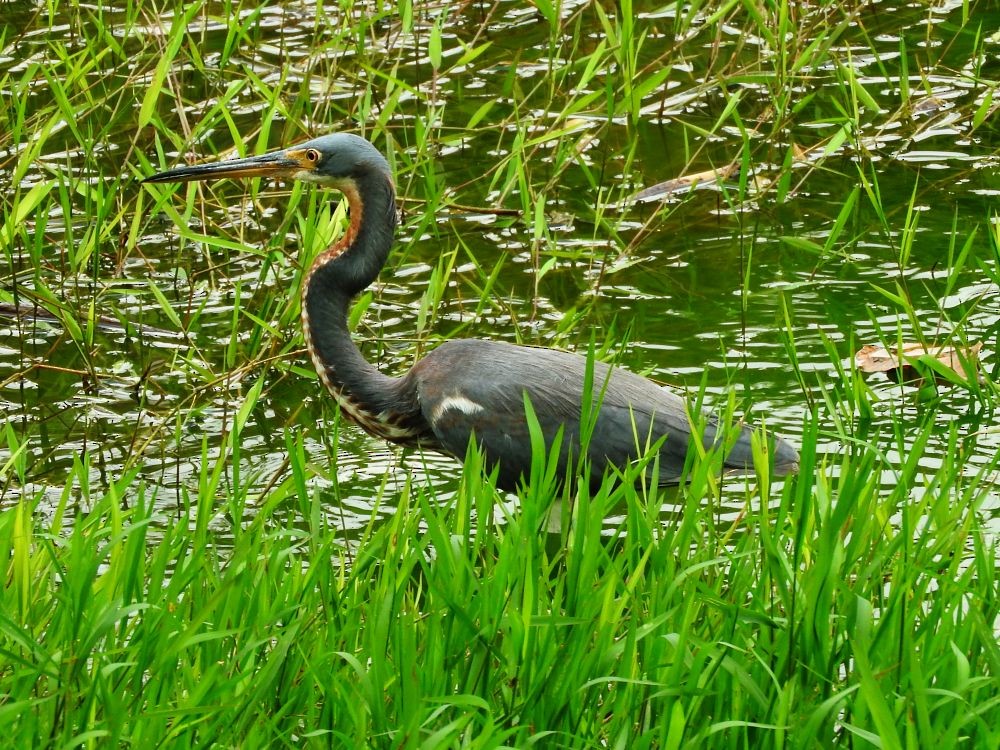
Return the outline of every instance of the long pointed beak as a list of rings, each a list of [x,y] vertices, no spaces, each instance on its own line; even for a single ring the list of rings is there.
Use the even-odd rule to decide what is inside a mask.
[[[293,177],[304,171],[312,171],[315,165],[307,161],[301,149],[284,149],[257,156],[174,168],[153,175],[142,180],[143,183],[173,183],[226,178],[246,178],[262,176]]]

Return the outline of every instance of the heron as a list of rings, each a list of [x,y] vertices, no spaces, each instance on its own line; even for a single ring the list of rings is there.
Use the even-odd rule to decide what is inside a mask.
[[[566,351],[478,339],[446,340],[400,376],[386,375],[365,359],[348,328],[348,315],[353,298],[373,283],[390,256],[397,220],[394,179],[387,160],[368,140],[350,133],[334,133],[260,155],[173,168],[146,178],[144,183],[172,183],[223,178],[271,177],[298,180],[339,191],[348,204],[349,223],[341,236],[315,258],[304,275],[301,291],[301,323],[307,350],[324,387],[331,393],[343,415],[374,436],[400,445],[434,450],[463,460],[471,441],[476,441],[488,468],[496,473],[496,486],[513,491],[529,476],[532,463],[531,420],[535,420],[548,450],[557,441],[558,477],[570,477],[579,469],[590,474],[581,478],[596,487],[611,468],[621,472],[655,445],[658,485],[678,484],[683,477],[694,424],[684,398],[631,371]],[[725,442],[722,472],[753,472],[752,428],[736,424],[737,437],[724,441],[723,426],[715,415],[703,414],[704,430],[699,437],[706,448]],[[769,454],[774,475],[796,472],[799,454],[787,441],[771,435]],[[583,404],[591,404],[589,422]]]

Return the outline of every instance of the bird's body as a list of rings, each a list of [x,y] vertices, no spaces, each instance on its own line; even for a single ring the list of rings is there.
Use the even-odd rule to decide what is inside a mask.
[[[548,446],[562,429],[558,477],[577,470],[576,460],[580,457],[581,434],[590,433],[587,454],[591,486],[598,485],[608,466],[622,468],[645,453],[661,438],[658,481],[663,484],[677,483],[684,467],[691,431],[684,399],[646,379],[622,368],[593,360],[588,378],[588,359],[570,352],[481,340],[457,340],[444,343],[416,365],[406,377],[413,378],[424,419],[433,429],[433,444],[438,450],[462,457],[471,437],[474,433],[485,456],[499,465],[498,485],[512,488],[531,467],[532,451],[524,400],[526,394]],[[753,466],[749,439],[738,441],[725,460],[730,468],[744,470]],[[717,440],[717,423],[709,418],[703,438],[706,448]],[[587,431],[583,403],[589,403],[594,424]],[[452,373],[446,381],[423,375],[439,371]],[[590,396],[585,398],[586,382],[590,382]]]
[[[498,467],[498,486],[511,490],[531,471],[532,451],[524,399],[528,398],[547,446],[561,433],[559,477],[576,470],[582,432],[588,433],[589,483],[596,484],[610,467],[623,468],[659,442],[659,481],[664,484],[680,481],[691,437],[691,424],[684,400],[647,379],[620,368],[594,361],[589,379],[587,359],[574,353],[481,340],[454,340],[443,343],[399,378],[386,375],[366,361],[350,335],[346,319],[352,299],[375,280],[391,250],[396,220],[394,186],[387,162],[371,144],[356,135],[334,134],[312,140],[301,146],[250,158],[175,169],[148,178],[146,182],[174,182],[230,176],[276,175],[327,185],[343,192],[349,203],[351,222],[345,234],[313,262],[303,286],[302,320],[308,351],[324,385],[334,396],[343,413],[372,434],[397,443],[431,449],[462,458],[474,437],[488,462]],[[723,469],[745,472],[752,469],[751,430],[742,426],[724,460]],[[788,443],[775,436],[771,453],[775,473],[789,473],[797,468],[798,454]],[[720,440],[718,422],[708,415],[702,441],[707,448]],[[581,430],[583,404],[590,403],[597,416],[592,430]],[[591,393],[585,398],[586,383],[591,382]]]

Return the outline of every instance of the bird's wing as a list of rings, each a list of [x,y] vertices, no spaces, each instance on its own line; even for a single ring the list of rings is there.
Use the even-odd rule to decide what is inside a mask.
[[[548,447],[562,428],[561,472],[580,450],[581,408],[588,366],[586,358],[571,353],[477,340],[462,340],[445,343],[413,368],[422,413],[444,450],[463,457],[473,434],[489,462],[500,464],[501,486],[512,486],[530,470],[532,450],[524,403],[526,393]],[[621,467],[646,452],[649,446],[663,440],[659,451],[661,481],[676,481],[683,469],[691,431],[684,400],[639,375],[594,362],[592,380],[592,404],[599,408],[587,451],[593,474],[600,478],[608,464]],[[709,445],[715,438],[715,421],[709,420],[704,438]]]

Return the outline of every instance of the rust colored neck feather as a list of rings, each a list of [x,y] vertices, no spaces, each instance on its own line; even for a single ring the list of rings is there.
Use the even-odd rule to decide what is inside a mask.
[[[374,281],[386,261],[392,244],[396,220],[394,188],[389,174],[372,171],[353,179],[348,179],[338,186],[349,203],[350,223],[346,233],[315,259],[303,285],[302,324],[309,353],[324,385],[331,392],[346,415],[374,434],[391,440],[408,441],[419,431],[419,406],[406,378],[392,378],[382,374],[364,358],[352,339],[348,328],[347,317],[351,300]]]
[[[358,235],[362,224],[364,211],[364,202],[358,191],[356,183],[352,180],[343,184],[340,189],[349,206],[349,222],[344,234],[334,240],[329,247],[314,259],[309,272],[309,276],[320,267],[334,260],[352,247]]]

